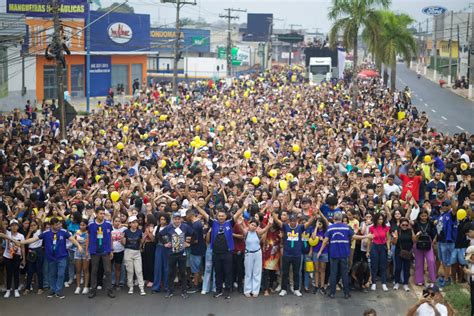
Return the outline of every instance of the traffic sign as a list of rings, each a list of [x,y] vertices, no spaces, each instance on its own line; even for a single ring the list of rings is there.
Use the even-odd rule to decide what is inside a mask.
[[[277,37],[279,41],[291,43],[298,43],[304,41],[304,36],[297,33],[288,33],[286,34],[278,34]]]

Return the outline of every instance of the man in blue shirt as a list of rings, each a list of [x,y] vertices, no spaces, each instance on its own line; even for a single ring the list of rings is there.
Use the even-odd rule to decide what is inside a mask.
[[[444,277],[440,277],[438,280],[438,286],[443,287],[451,282],[451,271],[452,259],[451,261],[452,254],[455,250],[455,244],[457,233],[457,225],[456,210],[451,207],[451,200],[448,199],[442,202],[440,211],[442,211],[436,222],[437,235],[436,240],[438,243],[438,254],[444,273]]]
[[[290,265],[293,269],[293,281],[294,289],[293,293],[298,297],[302,296],[300,290],[300,279],[299,275],[301,268],[301,259],[303,252],[303,248],[302,235],[305,231],[314,221],[314,214],[304,225],[298,224],[298,220],[296,214],[291,214],[289,217],[289,224],[283,223],[274,212],[273,214],[274,221],[282,230],[284,243],[282,261],[282,289],[279,295],[284,296],[287,294],[289,282],[289,275]]]
[[[198,291],[198,287],[200,278],[202,262],[206,252],[206,243],[204,239],[204,228],[202,223],[200,219],[196,215],[194,209],[187,209],[186,216],[188,223],[190,223],[193,231],[193,237],[191,243],[191,253],[190,258],[191,272],[193,275],[193,287],[190,289],[188,289],[188,293],[194,293]]]
[[[115,298],[111,281],[111,260],[113,256],[112,249],[112,237],[111,239],[112,226],[109,222],[105,221],[105,211],[102,207],[96,208],[96,218],[88,224],[89,238],[89,251],[91,258],[91,290],[88,297],[93,299],[96,295],[97,279],[98,270],[100,261],[102,261],[105,276],[104,285],[107,290],[107,295],[111,298]]]
[[[336,212],[333,218],[334,224],[330,225],[325,234],[325,237],[322,245],[317,255],[319,257],[326,246],[329,244],[330,272],[330,288],[329,297],[334,299],[336,288],[337,278],[338,274],[342,277],[344,296],[346,299],[350,298],[349,287],[348,262],[350,254],[350,249],[351,243],[354,233],[348,225],[342,222],[342,212]]]
[[[56,218],[50,219],[51,229],[44,232],[37,236],[21,241],[21,244],[30,244],[42,239],[45,250],[46,258],[47,258],[49,283],[51,291],[48,295],[49,298],[55,296],[62,299],[65,297],[62,291],[64,285],[64,281],[68,256],[68,252],[66,246],[66,240],[70,240],[77,248],[77,250],[81,253],[85,251],[72,235],[64,229],[61,229],[61,222]]]

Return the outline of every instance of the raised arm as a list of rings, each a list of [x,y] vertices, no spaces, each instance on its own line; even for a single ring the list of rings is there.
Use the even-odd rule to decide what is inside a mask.
[[[209,216],[204,209],[203,209],[198,205],[194,199],[192,199],[190,200],[191,206],[194,206],[205,220],[207,222],[208,222],[210,217]]]
[[[248,200],[246,200],[243,204],[241,208],[234,214],[233,219],[235,223],[240,216],[241,216],[244,211],[244,210],[248,208],[249,204]]]
[[[274,222],[281,228],[283,224],[281,220],[279,219],[277,214],[274,212],[273,211],[272,215]]]

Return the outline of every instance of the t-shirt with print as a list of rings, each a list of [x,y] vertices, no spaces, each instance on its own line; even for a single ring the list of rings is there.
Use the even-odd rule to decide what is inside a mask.
[[[292,229],[289,224],[283,224],[282,228],[283,234],[284,244],[283,255],[289,257],[300,257],[302,254],[302,243],[301,239],[303,231],[305,230],[303,225],[298,225]]]
[[[167,235],[171,244],[171,254],[179,254],[184,253],[185,247],[185,243],[186,237],[194,235],[192,229],[187,224],[183,223],[178,227],[176,227],[171,223],[158,233],[163,236]]]
[[[66,242],[71,236],[69,232],[63,229],[56,231],[56,232],[50,229],[45,231],[38,236],[38,238],[43,239],[43,243],[45,250],[46,257],[50,262],[54,262],[64,258],[68,258],[68,252],[66,246]]]
[[[354,233],[352,229],[346,224],[342,223],[336,223],[329,226],[325,234],[325,238],[329,238],[329,252],[330,258],[341,259],[349,257],[350,253],[350,244],[352,237]]]
[[[308,254],[310,250],[309,242],[308,242],[313,232],[314,228],[313,226],[310,226],[303,232],[301,236],[302,248],[302,253],[304,254]]]
[[[124,232],[125,242],[125,246],[124,244],[125,249],[138,250],[140,249],[140,242],[143,234],[142,231],[138,230],[134,231],[134,232],[127,228]]]
[[[121,227],[117,228],[113,228],[112,232],[111,233],[113,253],[118,253],[124,251],[125,248],[121,242],[123,235],[124,237],[124,231],[127,229],[125,227]]]
[[[20,255],[21,257],[21,247],[16,246],[12,241],[8,240],[6,240],[6,246],[4,250],[3,257],[10,259],[12,259],[14,254],[15,255]],[[6,235],[11,238],[15,240],[20,241],[25,240],[24,235],[18,232],[17,231],[16,235],[12,235],[11,231],[7,231]]]
[[[400,173],[399,177],[402,181],[402,190],[401,199],[406,200],[406,195],[408,191],[411,191],[413,197],[418,203],[419,199],[419,190],[422,179],[421,176],[419,176],[409,177],[408,175]]]

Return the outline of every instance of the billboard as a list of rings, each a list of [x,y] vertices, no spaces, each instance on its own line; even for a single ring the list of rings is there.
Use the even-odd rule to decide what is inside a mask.
[[[27,18],[25,21],[27,26],[26,47],[29,54],[38,55],[43,55],[47,46],[52,42],[54,30],[53,22],[51,19],[31,18]],[[84,51],[84,42],[85,34],[82,30],[84,26],[84,21],[62,19],[61,21],[63,28],[63,33],[67,39],[66,44],[71,52],[80,52]]]
[[[257,42],[264,42],[268,41],[269,35],[271,31],[273,20],[273,14],[264,14],[248,13],[247,18],[247,28],[243,38],[244,41]]]
[[[132,51],[143,52],[150,51],[150,16],[145,14],[111,13],[99,19],[104,14],[101,12],[91,11],[91,34],[94,34],[91,38],[91,50],[95,52],[119,51],[134,52]]]
[[[108,94],[108,89],[112,86],[111,79],[111,69],[112,67],[111,56],[99,56],[91,55],[90,73],[91,81],[90,94],[92,96],[103,96]]]
[[[248,47],[239,46],[237,47],[232,47],[231,51],[232,65],[237,66],[245,65],[246,64],[250,64],[250,52],[248,48]],[[217,50],[217,58],[220,59],[226,59],[227,57],[227,51],[226,47],[218,47]]]
[[[51,11],[52,7],[51,5],[51,1],[47,0],[7,0],[6,13],[12,13],[23,14],[28,17],[51,17],[52,15]],[[60,0],[60,16],[64,18],[84,18],[87,12],[88,8],[87,0]]]
[[[203,29],[192,29],[182,28],[180,34],[180,49],[183,51],[188,50],[188,52],[205,53],[210,53],[210,31]],[[176,34],[176,28],[151,28],[150,33],[151,50],[161,52],[172,52],[174,49],[174,42]]]

